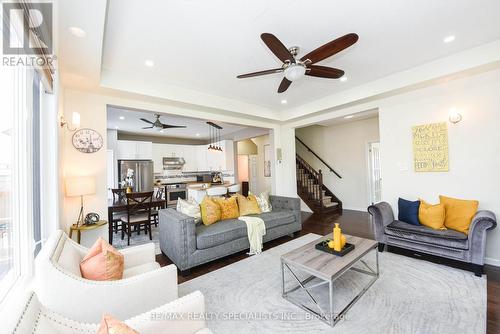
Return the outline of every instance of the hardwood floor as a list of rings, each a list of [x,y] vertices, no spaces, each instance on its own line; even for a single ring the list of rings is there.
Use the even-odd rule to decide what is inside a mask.
[[[334,214],[318,214],[302,213],[303,224],[303,228],[299,236],[305,235],[309,233],[315,233],[321,235],[325,235],[332,232],[334,223],[340,223],[344,233],[366,238],[373,238],[373,231],[370,217],[366,212],[344,210],[342,215]],[[487,283],[487,334],[493,334],[500,333],[500,267],[489,266],[485,265],[485,272],[488,278]],[[239,253],[226,257],[192,269],[190,275],[183,277],[179,275],[179,283],[181,283],[236,262],[248,257],[244,251]],[[418,258],[420,259],[457,267],[465,267],[458,262],[434,257],[426,255],[418,254]],[[289,241],[294,238],[286,236],[264,244],[264,250],[266,250]],[[408,256],[416,257],[414,253],[392,247],[389,251]],[[172,263],[168,257],[161,255],[157,255],[157,261],[163,266],[167,265]]]

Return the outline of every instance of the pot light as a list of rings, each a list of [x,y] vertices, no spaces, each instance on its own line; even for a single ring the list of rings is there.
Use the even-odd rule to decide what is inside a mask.
[[[86,37],[86,32],[82,29],[78,27],[70,27],[69,30],[71,34],[79,38],[83,38]]]
[[[146,66],[149,67],[153,67],[155,64],[153,60],[146,60],[145,63]]]
[[[201,135],[198,133],[196,133],[196,137],[199,137]]]
[[[347,77],[346,76],[342,76],[340,79],[341,82],[343,82],[347,81]]]
[[[443,40],[444,43],[449,43],[454,41],[455,40],[455,36],[453,35],[451,35],[446,37]]]
[[[345,119],[350,119],[354,117],[354,115],[348,115],[343,118]]]
[[[287,80],[291,81],[297,80],[304,76],[306,70],[305,66],[298,64],[292,64],[286,68],[284,72]]]
[[[126,118],[124,116],[120,116],[119,118],[120,120],[124,120]]]
[[[281,104],[287,104],[287,100],[286,99],[282,99],[284,100],[281,100]]]
[[[119,127],[117,126],[115,126],[115,129],[119,129]]]

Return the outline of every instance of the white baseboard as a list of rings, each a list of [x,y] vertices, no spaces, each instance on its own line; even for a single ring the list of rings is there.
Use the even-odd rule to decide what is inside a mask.
[[[498,259],[489,258],[485,258],[484,263],[490,265],[500,267],[500,260]]]

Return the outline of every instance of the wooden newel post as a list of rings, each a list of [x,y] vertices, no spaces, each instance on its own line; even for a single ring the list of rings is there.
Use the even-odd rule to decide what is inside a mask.
[[[318,187],[319,195],[319,203],[321,210],[320,208],[321,212],[323,208],[323,193],[322,189],[323,183],[323,178],[322,171],[323,170],[319,169],[318,183],[319,183]]]

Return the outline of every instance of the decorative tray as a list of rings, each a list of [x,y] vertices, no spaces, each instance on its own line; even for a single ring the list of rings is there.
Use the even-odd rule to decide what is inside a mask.
[[[335,250],[328,247],[328,241],[330,240],[325,240],[315,245],[315,248],[318,250],[341,257],[347,254],[352,251],[355,247],[353,244],[347,243],[345,245],[343,249],[339,252],[335,251]]]

